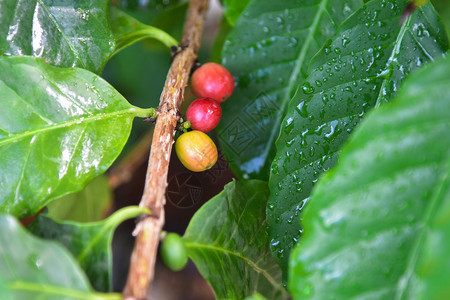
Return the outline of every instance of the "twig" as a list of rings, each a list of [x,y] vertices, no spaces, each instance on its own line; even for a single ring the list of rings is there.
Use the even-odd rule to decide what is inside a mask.
[[[124,292],[124,299],[147,299],[149,287],[154,277],[154,269],[161,230],[164,224],[164,214],[165,194],[169,162],[178,118],[178,111],[184,97],[184,90],[187,85],[190,72],[193,65],[197,58],[201,42],[203,24],[209,0],[190,0],[181,46],[182,50],[175,56],[168,74],[160,100],[160,105],[158,109],[158,115],[153,137],[144,190],[140,205],[149,208],[151,212],[151,216],[142,216],[134,232],[137,236],[131,259],[129,272]]]

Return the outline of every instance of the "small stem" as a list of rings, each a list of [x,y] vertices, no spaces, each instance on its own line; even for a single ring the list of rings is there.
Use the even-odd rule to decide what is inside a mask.
[[[178,131],[183,132],[187,132],[187,130],[191,128],[191,122],[187,121],[180,123],[177,128]]]
[[[155,119],[157,116],[156,109],[154,108],[142,109],[140,108],[137,113],[136,116],[142,118],[148,118]]]
[[[153,280],[156,257],[162,228],[164,224],[164,215],[165,193],[167,185],[167,177],[170,158],[179,115],[179,109],[184,97],[184,90],[188,83],[188,79],[192,68],[198,56],[201,40],[204,19],[208,5],[208,0],[191,0],[189,6],[182,40],[180,45],[181,49],[173,59],[160,100],[160,104],[158,108],[158,115],[154,132],[151,151],[148,165],[144,192],[140,203],[140,207],[147,207],[151,212],[150,216],[142,216],[133,234],[137,235],[130,263],[130,268],[124,292],[124,299],[136,299],[143,300],[148,298],[149,287]]]

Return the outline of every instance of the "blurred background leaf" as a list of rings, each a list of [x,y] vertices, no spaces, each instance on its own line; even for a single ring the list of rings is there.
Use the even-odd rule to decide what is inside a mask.
[[[53,201],[47,205],[48,213],[46,215],[56,220],[63,221],[90,222],[99,221],[104,219],[109,205],[111,204],[112,198],[112,192],[109,187],[107,179],[105,175],[100,175],[93,180],[81,191],[67,195]]]
[[[50,240],[59,242],[73,254],[79,264],[84,270],[89,278],[94,288],[99,291],[107,292],[112,290],[112,267],[111,244],[114,231],[119,224],[128,219],[137,217],[139,214],[149,212],[144,208],[140,208],[136,206],[130,206],[117,211],[108,218],[100,222],[84,223],[80,223],[68,221],[57,221],[43,214],[39,215],[37,219],[26,228],[31,232],[37,236]]]
[[[86,276],[70,253],[65,249],[56,243],[43,240],[32,235],[28,232],[11,216],[0,215],[0,258],[0,293],[3,299],[47,299],[51,300],[68,299],[100,299],[118,300],[123,298],[121,294],[100,294],[93,291]]]

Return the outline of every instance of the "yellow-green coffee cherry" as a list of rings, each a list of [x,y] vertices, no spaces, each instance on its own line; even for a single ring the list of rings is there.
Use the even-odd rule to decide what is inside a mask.
[[[209,136],[202,132],[194,130],[181,135],[176,142],[175,149],[178,157],[183,165],[188,169],[195,172],[201,172],[213,167],[217,161],[218,155],[217,149],[214,143]]]

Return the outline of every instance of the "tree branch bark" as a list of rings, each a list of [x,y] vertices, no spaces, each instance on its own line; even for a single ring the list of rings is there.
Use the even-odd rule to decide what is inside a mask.
[[[150,285],[154,277],[154,269],[161,230],[164,224],[164,208],[168,169],[177,122],[179,117],[178,112],[184,97],[184,90],[188,83],[189,76],[193,65],[196,61],[201,43],[203,24],[209,0],[191,0],[188,10],[181,45],[181,51],[175,56],[168,74],[164,88],[160,98],[160,104],[157,111],[158,115],[152,141],[152,146],[148,164],[144,192],[139,206],[150,208],[151,215],[142,216],[133,234],[137,235],[131,259],[129,272],[126,285],[123,293],[125,299],[147,299]]]

